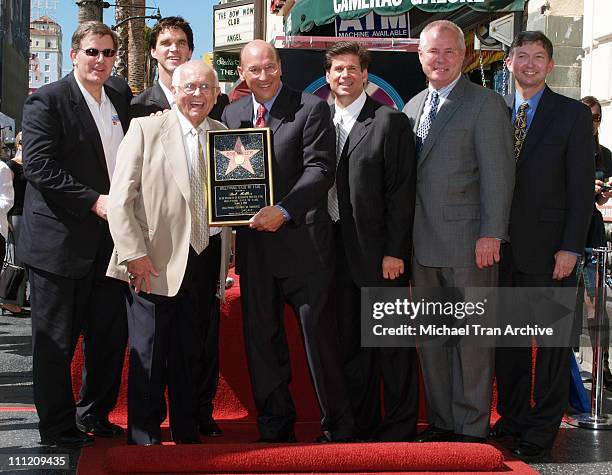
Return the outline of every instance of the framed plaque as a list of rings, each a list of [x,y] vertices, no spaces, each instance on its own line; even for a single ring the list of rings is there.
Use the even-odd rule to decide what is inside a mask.
[[[269,128],[251,128],[243,129],[207,131],[207,197],[209,226],[227,226],[248,225],[248,220],[263,207],[273,205],[272,161],[271,144],[271,132]]]

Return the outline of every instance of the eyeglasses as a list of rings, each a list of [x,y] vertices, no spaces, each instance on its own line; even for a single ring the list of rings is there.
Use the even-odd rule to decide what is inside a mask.
[[[279,68],[277,64],[272,63],[262,67],[257,67],[253,66],[246,69],[251,75],[255,77],[259,77],[264,71],[268,75],[273,75],[277,73]]]
[[[99,57],[100,53],[105,57],[108,58],[113,57],[116,55],[116,51],[117,50],[108,48],[103,50],[100,50],[96,48],[92,48],[82,49],[79,48],[79,50],[84,52],[87,56],[94,57]]]
[[[218,87],[209,85],[205,83],[200,85],[193,83],[187,83],[183,86],[178,86],[188,95],[194,95],[197,89],[202,94],[212,94],[214,90],[218,89]]]
[[[592,117],[593,122],[601,122],[601,114],[593,114]]]

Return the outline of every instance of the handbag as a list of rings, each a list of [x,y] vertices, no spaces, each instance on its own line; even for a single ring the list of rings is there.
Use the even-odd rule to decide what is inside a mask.
[[[14,301],[18,299],[19,290],[23,283],[26,277],[25,269],[22,267],[15,264],[9,243],[14,239],[10,230],[7,242],[7,248],[5,261],[4,261],[0,275],[0,299],[10,301]]]

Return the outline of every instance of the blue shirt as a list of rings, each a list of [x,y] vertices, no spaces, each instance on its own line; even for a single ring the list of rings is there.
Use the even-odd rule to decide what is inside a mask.
[[[269,117],[269,113],[283,86],[281,81],[279,88],[275,95],[268,101],[263,103],[266,109],[265,117],[265,121],[267,124]],[[254,108],[253,114],[252,123],[255,124],[257,116],[257,111],[260,104],[252,93],[253,110]]]
[[[540,100],[546,87],[543,87],[542,89],[529,99],[525,100],[519,93],[520,92],[515,92],[515,98],[513,110],[512,115],[512,122],[514,123],[516,116],[519,108],[522,103],[527,102],[529,106],[526,111],[527,130],[529,130],[532,121],[538,106]]]

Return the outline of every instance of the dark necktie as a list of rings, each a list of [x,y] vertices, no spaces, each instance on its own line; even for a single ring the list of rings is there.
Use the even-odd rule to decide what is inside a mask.
[[[439,103],[439,96],[436,90],[431,92],[430,103],[430,108],[429,112],[426,117],[421,117],[420,123],[417,129],[416,148],[417,156],[419,155],[422,148],[424,142],[428,134],[434,120],[436,116]]]
[[[262,128],[266,126],[265,119],[266,109],[264,105],[263,104],[259,104],[259,106],[257,110],[255,125],[256,128]]]
[[[527,130],[527,124],[526,111],[529,106],[528,102],[523,102],[519,107],[516,116],[514,124],[514,153],[515,159],[518,159],[526,136]]]

